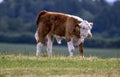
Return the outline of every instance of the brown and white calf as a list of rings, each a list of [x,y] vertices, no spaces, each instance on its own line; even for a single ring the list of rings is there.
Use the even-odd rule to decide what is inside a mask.
[[[89,23],[88,21],[84,20],[79,17],[72,15],[70,15],[62,13],[53,12],[41,11],[38,15],[36,23],[37,25],[37,30],[35,34],[35,36],[37,43],[36,52],[36,56],[39,56],[44,42],[44,39],[47,38],[47,45],[46,47],[48,55],[49,56],[53,55],[52,54],[52,48],[53,40],[54,36],[56,38],[58,43],[60,44],[63,37],[64,38],[65,38],[67,42],[68,48],[68,49],[70,56],[73,56],[74,46],[75,45],[77,45],[79,47],[79,51],[82,57],[83,57],[83,43],[85,38],[92,37],[92,35],[91,31],[93,23]]]

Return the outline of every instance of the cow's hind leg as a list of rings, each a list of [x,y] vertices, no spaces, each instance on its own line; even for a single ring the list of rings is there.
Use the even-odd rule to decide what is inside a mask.
[[[52,56],[52,48],[53,40],[53,36],[51,35],[47,35],[47,42],[46,51],[47,49],[48,56]]]
[[[38,44],[37,42],[36,51],[36,56],[39,56],[42,48],[42,44],[43,45],[40,41]]]
[[[39,31],[36,31],[35,36],[36,42],[37,40],[36,52],[36,56],[39,56],[42,48],[43,44],[44,37],[41,37],[38,32]]]

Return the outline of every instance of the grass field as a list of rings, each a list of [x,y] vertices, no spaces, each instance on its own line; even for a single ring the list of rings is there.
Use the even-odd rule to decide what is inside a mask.
[[[34,56],[24,56],[7,55],[3,56],[0,56],[0,77],[119,77],[120,75],[120,59],[114,58],[106,59],[102,59],[95,57],[91,57],[83,59],[81,59],[78,57],[71,57],[73,58],[68,57],[56,56],[49,58],[51,57],[40,57],[38,58]]]
[[[4,44],[0,43],[0,54],[3,55],[12,55],[10,54],[14,55],[12,54],[17,55],[21,55],[34,56],[36,51],[36,45],[32,45],[22,44]],[[102,58],[120,58],[120,49],[106,49],[98,48],[100,49],[95,48],[97,49],[93,48],[84,48],[84,53],[85,57],[89,57],[94,56]],[[68,56],[69,55],[68,51],[67,46],[62,47],[60,46],[53,46],[53,55],[57,55],[61,56],[59,55],[64,56]],[[79,56],[78,48],[76,48],[74,52],[74,56]],[[45,46],[44,46],[41,53],[45,55],[47,54],[46,51]]]
[[[0,44],[0,77],[120,77],[120,49],[97,49],[85,48],[84,53],[85,51],[85,57],[84,59],[79,57],[79,54],[77,50],[73,53],[75,54],[74,57],[68,57],[67,47],[56,47],[58,46],[53,47],[53,55],[52,57],[48,57],[46,56],[45,47],[41,50],[43,51],[41,57],[35,57],[35,45],[11,44]]]

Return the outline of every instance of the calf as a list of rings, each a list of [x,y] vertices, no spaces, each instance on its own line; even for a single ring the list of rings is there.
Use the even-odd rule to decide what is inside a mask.
[[[78,45],[79,47],[79,53],[80,51],[82,58],[83,56],[83,46],[84,38],[92,37],[91,31],[92,27],[93,24],[88,22],[89,21],[83,20],[79,17],[75,16],[62,13],[53,12],[41,11],[38,15],[36,25],[37,23],[37,30],[35,34],[35,36],[37,43],[36,56],[40,56],[39,55],[41,51],[42,46],[44,42],[44,39],[47,38],[47,45],[46,49],[47,49],[48,56],[51,56],[52,54],[52,49],[53,39],[55,36],[57,40],[60,45],[62,38],[65,38],[67,42],[68,48],[68,49],[70,56],[73,56],[74,46],[74,45]]]

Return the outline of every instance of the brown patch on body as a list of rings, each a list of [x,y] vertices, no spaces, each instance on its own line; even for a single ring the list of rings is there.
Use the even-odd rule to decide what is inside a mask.
[[[42,42],[43,44],[43,41],[47,34],[48,35],[52,35],[50,36],[57,35],[63,37],[65,37],[67,41],[70,41],[72,36],[75,35],[79,37],[80,37],[79,33],[80,34],[77,30],[76,32],[76,25],[77,25],[82,21],[79,21],[76,19],[67,15],[62,13],[50,12],[43,11],[41,12],[40,12],[38,16],[37,20],[36,24],[37,23],[38,30],[39,42]]]

